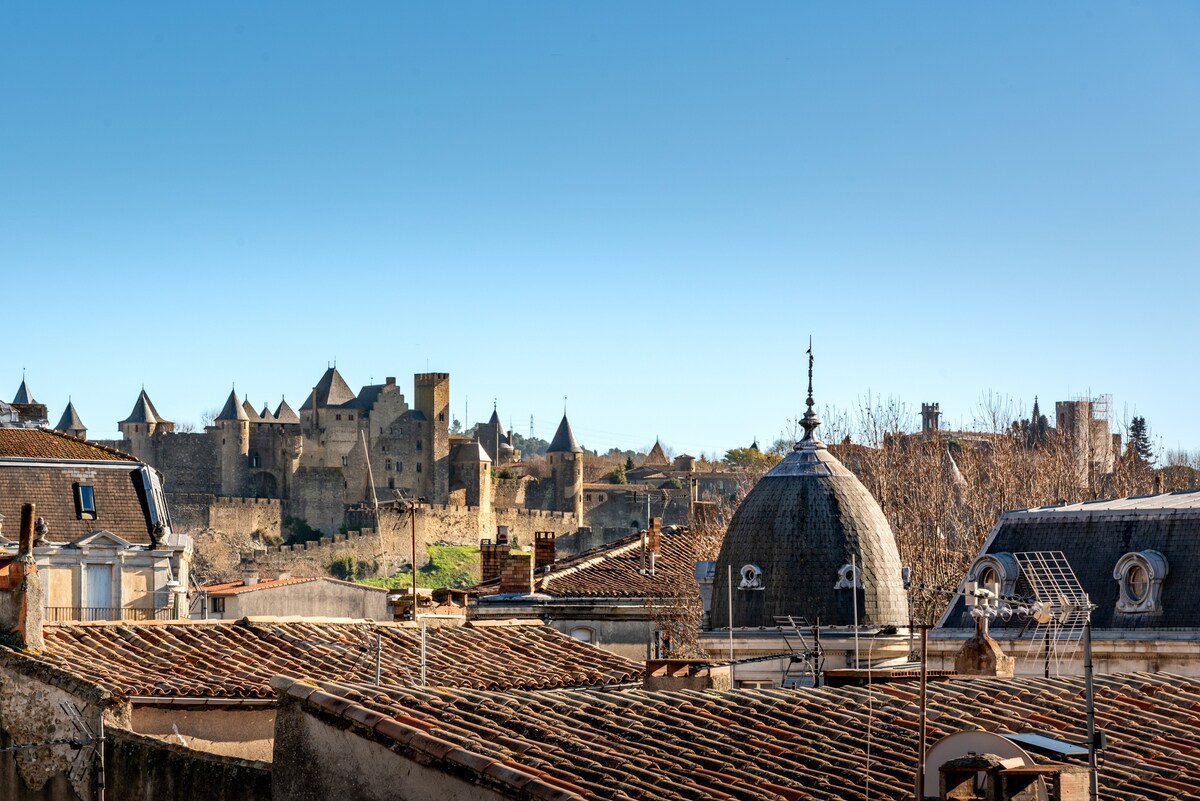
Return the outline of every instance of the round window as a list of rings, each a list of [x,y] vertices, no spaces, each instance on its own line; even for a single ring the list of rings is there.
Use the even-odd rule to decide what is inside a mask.
[[[1138,603],[1145,599],[1149,586],[1149,577],[1146,568],[1140,564],[1134,563],[1128,568],[1125,578],[1125,590],[1131,601]]]

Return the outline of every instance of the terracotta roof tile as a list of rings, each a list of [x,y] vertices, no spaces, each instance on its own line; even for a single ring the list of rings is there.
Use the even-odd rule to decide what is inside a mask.
[[[46,652],[36,656],[0,648],[0,654],[13,665],[33,670],[46,665],[115,693],[145,696],[271,697],[270,678],[280,672],[321,681],[374,682],[376,636],[382,645],[381,663],[383,682],[391,687],[415,684],[420,672],[420,632],[411,624],[255,618],[239,621],[192,621],[50,624],[45,627]],[[427,629],[427,678],[430,684],[488,689],[606,685],[640,680],[643,666],[540,625],[467,626]]]
[[[374,726],[376,736],[394,737],[417,721],[476,757],[430,755],[433,761],[450,758],[458,768],[475,769],[512,788],[534,776],[585,798],[609,798],[616,786],[628,797],[658,798],[864,799],[869,776],[870,798],[911,798],[916,749],[917,707],[885,685],[871,688],[704,692],[599,691],[592,689],[547,692],[513,691],[504,694],[461,688],[377,691],[374,687],[340,688],[345,699],[397,721],[397,727]],[[1097,710],[1110,741],[1101,766],[1101,797],[1109,799],[1200,797],[1200,718],[1192,709],[1199,686],[1196,680],[1165,674],[1097,677]],[[1028,704],[1040,708],[1062,740],[1084,740],[1082,679],[977,680],[939,682],[929,687],[929,743],[966,728],[1003,732],[1026,728]],[[1164,744],[1148,736],[1142,700],[1153,696],[1153,713],[1172,736],[1171,757],[1163,758]],[[1137,685],[1135,693],[1111,692],[1125,681]],[[277,687],[291,687],[289,680],[277,678]],[[501,756],[505,772],[494,770]],[[1009,706],[1018,696],[1028,703]]]
[[[640,535],[633,534],[570,558],[554,562],[548,571],[536,574],[534,591],[554,597],[615,597],[634,598],[657,597],[677,598],[681,587],[695,588],[694,571],[700,548],[697,534],[684,527],[663,530],[660,552],[655,561],[655,574],[643,573],[643,557]],[[493,594],[499,591],[499,580],[494,580],[478,585],[477,590],[481,595]]]
[[[111,448],[91,443],[52,429],[35,429],[0,427],[0,458],[47,459],[120,461],[137,461],[134,457]]]

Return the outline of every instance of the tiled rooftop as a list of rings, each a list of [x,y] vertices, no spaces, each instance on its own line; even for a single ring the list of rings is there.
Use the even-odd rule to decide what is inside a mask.
[[[317,577],[292,577],[288,578],[261,580],[256,583],[248,585],[242,580],[204,585],[201,589],[210,596],[217,597],[224,597],[243,594],[249,592],[317,581]]]
[[[548,572],[536,574],[534,591],[556,597],[614,597],[634,598],[667,596],[676,597],[681,584],[691,587],[695,586],[694,573],[698,549],[697,534],[685,528],[673,528],[662,533],[662,545],[655,563],[655,574],[642,574],[643,559],[640,535],[631,535],[565,560],[556,561]],[[498,581],[491,581],[478,586],[480,594],[498,593]]]
[[[124,461],[136,461],[134,457],[113,449],[91,443],[52,429],[33,429],[0,427],[0,458]]]
[[[579,691],[495,693],[470,689],[412,689],[382,692],[372,688],[327,685],[322,689],[279,676],[274,686],[326,714],[352,721],[358,733],[410,751],[429,764],[479,773],[481,782],[500,782],[514,792],[532,781],[560,790],[559,798],[748,799],[911,799],[913,791],[919,706],[914,684],[893,684],[864,688],[707,692]],[[1162,674],[1105,675],[1096,679],[1098,725],[1108,733],[1109,745],[1100,762],[1102,799],[1172,799],[1200,796],[1200,684],[1186,678]],[[928,743],[965,729],[1018,732],[1032,730],[1075,743],[1085,740],[1082,679],[967,680],[929,685]]]
[[[381,669],[384,684],[400,686],[417,683],[420,671],[420,632],[411,624],[406,625],[350,621],[251,618],[239,621],[195,621],[52,624],[45,625],[46,652],[35,656],[0,648],[0,659],[24,671],[52,669],[118,694],[134,696],[271,697],[270,677],[280,673],[323,681],[374,682],[376,636],[382,644]],[[560,687],[622,683],[641,679],[643,666],[599,648],[582,643],[541,624],[476,624],[452,628],[427,628],[427,683],[485,689]]]

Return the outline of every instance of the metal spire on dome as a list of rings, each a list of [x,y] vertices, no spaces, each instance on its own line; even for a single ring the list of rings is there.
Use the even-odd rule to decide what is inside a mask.
[[[808,351],[808,394],[806,400],[807,409],[800,423],[806,432],[800,441],[795,444],[794,450],[811,450],[825,448],[824,444],[815,434],[815,429],[822,423],[814,410],[813,385],[813,366],[814,360],[812,348],[812,338],[810,334],[810,341]]]

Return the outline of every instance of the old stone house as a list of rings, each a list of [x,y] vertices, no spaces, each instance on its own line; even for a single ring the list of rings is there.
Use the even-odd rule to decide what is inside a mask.
[[[548,532],[537,535],[533,552],[516,552],[506,543],[487,541],[481,544],[483,580],[474,590],[475,600],[469,611],[473,620],[538,619],[570,636],[636,660],[655,659],[669,650],[672,633],[680,626],[695,626],[695,611],[700,602],[693,575],[699,544],[697,534],[683,526],[662,528],[659,519],[652,519],[650,528],[566,559],[555,560],[555,536]]]
[[[158,473],[132,456],[49,429],[0,427],[0,554],[13,555],[24,503],[36,505],[37,529],[32,553],[43,576],[46,613],[52,620],[169,619],[186,615],[186,594],[192,546],[189,536],[174,531]]]
[[[980,589],[993,587],[997,596],[981,609],[989,616],[988,633],[1010,659],[1018,675],[1081,675],[1083,663],[1083,626],[1090,613],[1094,668],[1100,672],[1163,670],[1194,677],[1200,676],[1200,609],[1194,601],[1194,588],[1200,584],[1200,491],[1185,491],[1139,497],[1104,500],[1004,512],[986,540],[930,638],[931,662],[938,667],[952,666],[961,644],[972,636],[977,626],[963,593],[968,584]]]

